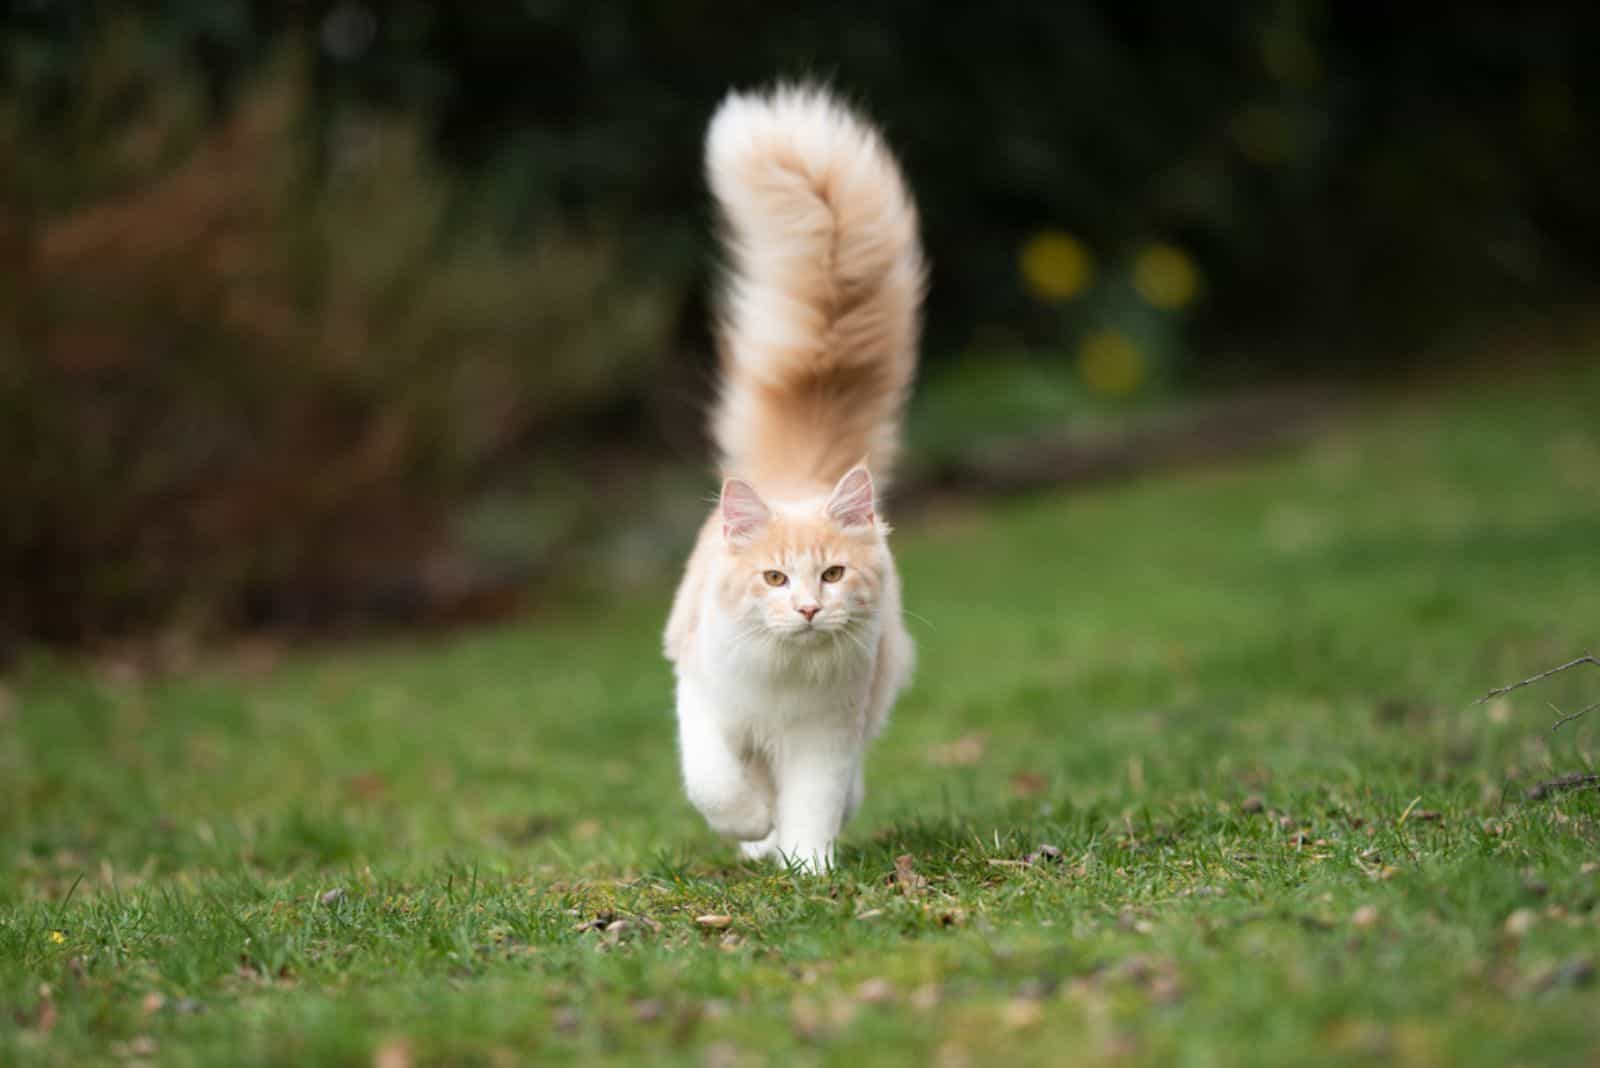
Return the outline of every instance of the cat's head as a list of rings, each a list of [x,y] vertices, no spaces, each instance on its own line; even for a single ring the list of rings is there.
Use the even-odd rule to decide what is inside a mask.
[[[888,528],[876,516],[873,481],[866,468],[858,465],[843,476],[829,495],[795,502],[766,500],[748,483],[735,478],[724,482],[719,505],[725,554],[720,571],[719,592],[725,606],[749,632],[785,641],[822,642],[848,634],[876,618],[883,587],[892,566],[885,537]]]

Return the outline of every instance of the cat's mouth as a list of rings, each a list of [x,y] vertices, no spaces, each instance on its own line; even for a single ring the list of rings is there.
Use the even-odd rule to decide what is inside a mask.
[[[819,637],[827,633],[831,628],[815,623],[803,623],[795,625],[791,625],[778,631],[780,637],[791,639],[811,639]]]
[[[785,640],[815,641],[825,638],[836,637],[846,626],[848,621],[833,619],[828,620],[818,619],[788,625],[775,629],[776,636]]]

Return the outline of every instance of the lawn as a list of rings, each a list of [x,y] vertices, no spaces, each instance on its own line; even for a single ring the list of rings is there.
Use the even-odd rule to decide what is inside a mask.
[[[990,507],[948,506],[907,521],[897,538],[922,668],[870,762],[868,801],[846,834],[839,872],[818,880],[745,864],[706,831],[677,785],[667,671],[657,645],[673,574],[651,592],[544,611],[520,625],[458,637],[214,658],[165,681],[34,656],[0,689],[0,1064],[483,1064],[557,1062],[998,1064],[1592,1063],[1600,1004],[1600,796],[1580,789],[1528,800],[1529,786],[1594,765],[1600,712],[1551,732],[1555,712],[1600,700],[1600,669],[1581,668],[1483,705],[1474,697],[1600,645],[1600,379],[1591,371],[1523,387],[1489,384],[1374,404],[1363,417],[1291,456]]]

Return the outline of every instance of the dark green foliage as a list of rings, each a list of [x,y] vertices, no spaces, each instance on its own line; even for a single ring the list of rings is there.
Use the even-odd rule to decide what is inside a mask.
[[[697,401],[705,397],[711,220],[699,170],[702,127],[721,94],[782,76],[825,76],[883,121],[921,199],[934,275],[928,334],[929,367],[1004,355],[1115,396],[1227,373],[1286,374],[1482,354],[1453,340],[1505,319],[1544,315],[1591,284],[1600,241],[1599,80],[1583,76],[1600,36],[1600,8],[1461,3],[1439,13],[1314,2],[960,5],[823,3],[734,6],[675,0],[450,5],[408,1],[53,3],[10,3],[0,23],[0,573],[0,636],[80,637],[158,622],[327,616],[327,606],[425,569],[468,496],[495,471],[532,465],[553,530],[530,536],[545,567],[595,516],[570,467],[616,469],[613,446],[697,463]],[[1030,239],[1059,232],[1084,249],[1089,276],[1046,301],[1018,263]],[[1151,248],[1173,250],[1194,274],[1193,294],[1160,308],[1129,278]]]
[[[506,217],[531,221],[549,212],[625,222],[641,256],[678,279],[702,280],[704,201],[699,175],[699,135],[708,112],[725,89],[781,76],[824,75],[884,120],[924,204],[938,296],[932,322],[935,348],[945,352],[997,331],[1050,341],[1057,325],[1018,285],[1016,250],[1031,232],[1050,225],[1079,233],[1107,263],[1152,240],[1176,241],[1196,254],[1210,285],[1201,330],[1236,341],[1241,332],[1391,342],[1400,328],[1432,328],[1486,298],[1505,311],[1594,266],[1600,234],[1596,152],[1583,138],[1600,111],[1600,99],[1582,64],[1600,37],[1600,16],[1582,5],[1454,4],[1447,12],[1394,10],[1296,0],[1215,5],[1084,3],[1040,5],[784,4],[745,8],[679,2],[434,5],[394,0],[285,7],[234,2],[157,5],[147,21],[152,46],[205,67],[221,97],[282,32],[319,42],[318,99],[329,110],[354,100],[434,119],[439,144],[462,168],[500,172]],[[92,23],[89,4],[55,3],[11,23],[31,84],[68,93],[65,76]]]
[[[1405,327],[1434,327],[1483,298],[1506,310],[1593,266],[1600,235],[1596,151],[1584,141],[1600,106],[1582,63],[1600,37],[1600,16],[1582,5],[1454,4],[1448,12],[1412,12],[1295,0],[1217,5],[1089,3],[934,7],[913,3],[766,5],[754,9],[679,2],[434,5],[394,0],[285,6],[233,2],[146,6],[149,47],[206,71],[219,101],[284,32],[318,43],[317,99],[327,112],[353,101],[432,119],[443,152],[465,169],[500,173],[505,217],[527,223],[551,213],[625,223],[637,254],[678,279],[703,280],[704,200],[699,174],[699,136],[708,112],[725,89],[781,76],[824,75],[884,120],[924,204],[938,295],[932,322],[936,350],[947,351],[998,331],[1049,341],[1057,326],[1019,286],[1016,251],[1028,234],[1049,225],[1077,232],[1109,263],[1151,240],[1174,240],[1194,252],[1209,282],[1201,329],[1236,341],[1241,331],[1372,342]],[[100,5],[49,4],[10,19],[13,81],[49,101],[65,95]]]
[[[101,38],[92,78],[48,124],[22,102],[0,107],[0,294],[0,481],[6,506],[0,518],[0,651],[9,635],[75,640],[163,622],[192,626],[326,616],[342,602],[412,575],[451,546],[449,523],[476,479],[533,435],[607,407],[649,378],[665,338],[668,306],[656,284],[630,276],[609,236],[548,224],[535,239],[508,242],[481,218],[481,197],[434,166],[413,121],[350,112],[332,129],[339,160],[324,172],[308,146],[308,86],[301,54],[290,48],[240,90],[223,118],[208,120],[193,83],[149,63],[139,31],[122,27]]]

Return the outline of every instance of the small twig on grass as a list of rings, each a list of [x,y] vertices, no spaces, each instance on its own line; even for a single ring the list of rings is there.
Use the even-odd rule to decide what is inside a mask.
[[[1525,792],[1528,800],[1540,800],[1558,793],[1590,786],[1600,786],[1600,774],[1574,773],[1556,779],[1541,783]]]
[[[1600,702],[1595,702],[1574,713],[1563,715],[1558,707],[1553,704],[1549,705],[1560,717],[1552,726],[1552,731],[1558,729],[1564,724],[1580,718],[1589,712],[1600,709]]]
[[[1574,773],[1541,783],[1527,790],[1524,797],[1528,800],[1541,800],[1566,791],[1588,787],[1600,787],[1600,774],[1586,773]],[[1524,687],[1583,664],[1589,664],[1600,668],[1600,660],[1591,653],[1516,683],[1492,690],[1475,702],[1480,703]],[[1571,714],[1564,714],[1560,708],[1553,703],[1546,703],[1558,717],[1552,726],[1553,731],[1600,708],[1600,702],[1595,702]]]
[[[1600,659],[1591,654],[1586,655],[1513,684],[1491,690],[1477,700],[1474,704],[1480,704],[1493,698],[1504,695],[1521,688],[1581,665],[1588,664],[1600,667]],[[1558,729],[1563,725],[1600,708],[1600,701],[1571,714],[1565,714],[1554,704],[1549,705],[1559,717],[1552,727],[1552,731]]]
[[[1484,695],[1475,703],[1481,703],[1495,697],[1500,696],[1585,663],[1595,664],[1600,667],[1600,662],[1594,655],[1585,655],[1569,662],[1510,685],[1494,689]]]

